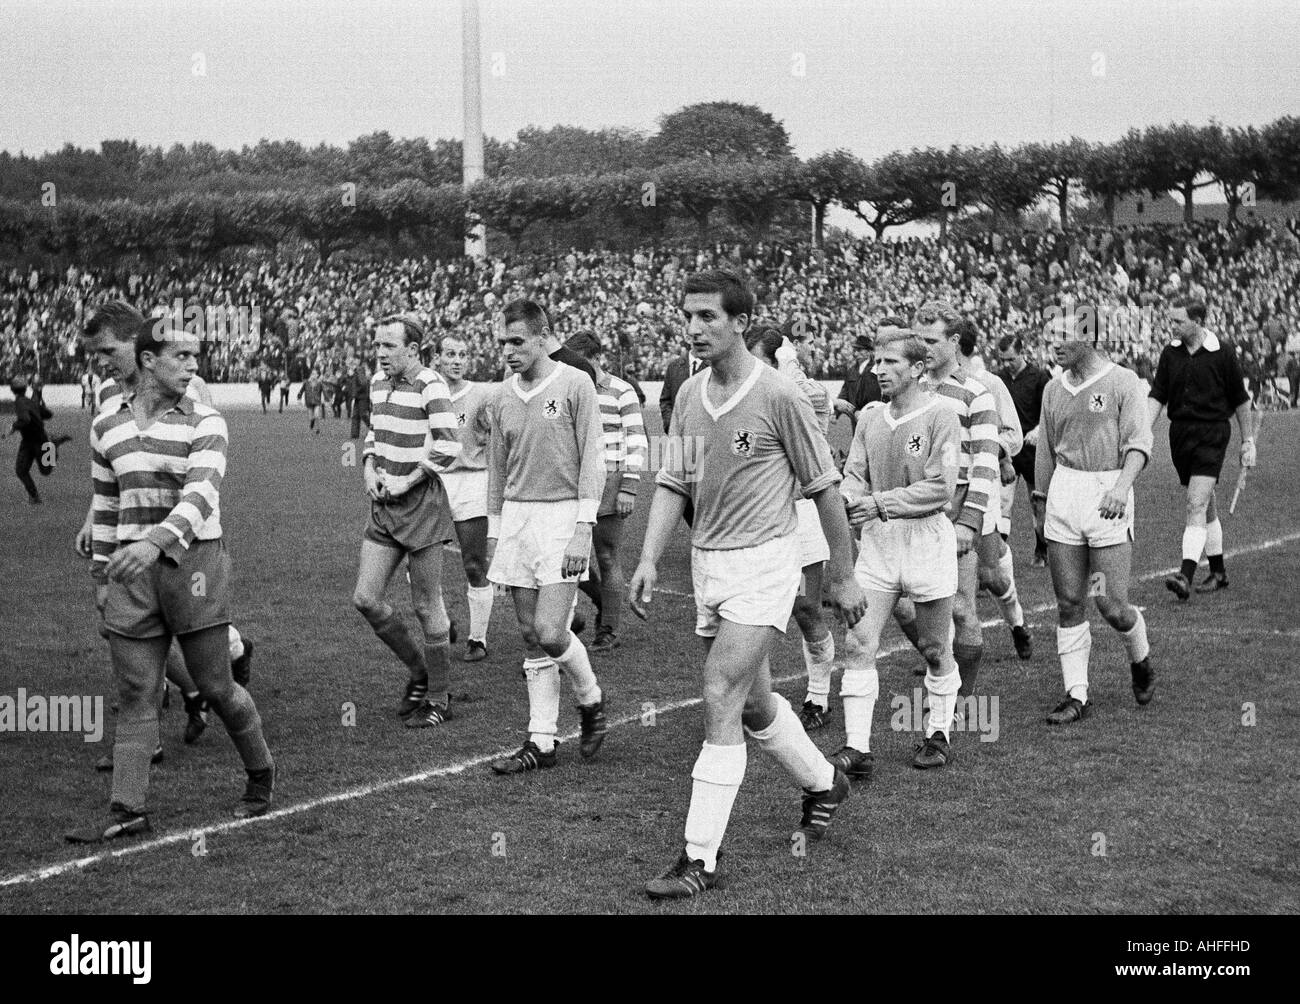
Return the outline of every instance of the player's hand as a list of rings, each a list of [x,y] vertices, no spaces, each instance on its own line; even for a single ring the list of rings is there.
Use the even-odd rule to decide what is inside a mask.
[[[132,581],[144,572],[157,561],[162,552],[159,546],[148,540],[142,540],[120,547],[110,557],[107,570],[108,577],[114,582],[125,583]]]
[[[643,562],[637,565],[629,584],[628,593],[631,608],[635,615],[644,620],[648,619],[649,612],[648,608],[652,600],[653,592],[657,583],[657,569],[653,565]]]
[[[635,507],[637,497],[636,493],[623,490],[619,490],[616,500],[616,513],[622,517],[627,517],[632,513]]]
[[[971,550],[975,544],[976,536],[975,531],[964,525],[956,525],[957,555],[959,558],[963,556]]]
[[[868,605],[865,595],[855,578],[851,577],[842,581],[828,581],[823,588],[823,602],[830,606],[844,621],[847,626],[851,628],[864,616]]]
[[[102,583],[96,582],[95,587],[95,605],[98,612],[102,615],[106,606],[108,587],[107,583]]]
[[[1116,519],[1124,516],[1127,504],[1126,492],[1124,495],[1112,490],[1103,494],[1099,506],[1100,515],[1105,519]]]
[[[1000,462],[1000,481],[1003,486],[1014,484],[1016,480],[1017,476],[1014,466],[1010,458],[1004,457]]]
[[[1023,439],[1024,445],[1036,448],[1039,440],[1039,426],[1024,434]]]
[[[379,475],[373,467],[367,466],[364,475],[364,479],[365,491],[370,498],[375,501],[382,501],[383,499],[381,483],[379,479]]]
[[[77,553],[83,557],[93,557],[93,520],[87,519],[79,529],[74,540],[74,546]]]
[[[1256,445],[1253,440],[1248,440],[1242,444],[1240,455],[1240,464],[1242,468],[1249,469],[1254,468],[1257,463],[1257,454]]]
[[[858,530],[871,519],[876,517],[877,513],[874,500],[868,496],[847,502],[847,511],[850,527],[854,530]]]
[[[592,530],[591,525],[586,523],[577,523],[574,535],[565,550],[562,563],[562,574],[567,578],[574,578],[579,576],[587,569],[590,557]]]

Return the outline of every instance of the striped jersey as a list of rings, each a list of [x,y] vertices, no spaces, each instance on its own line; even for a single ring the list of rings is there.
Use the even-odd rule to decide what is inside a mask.
[[[478,471],[487,469],[487,451],[490,438],[491,424],[489,405],[494,396],[500,391],[501,383],[481,383],[467,381],[461,389],[450,394],[450,400],[456,423],[456,435],[461,444],[461,452],[447,468],[448,472]]]
[[[518,374],[512,375],[490,403],[491,431],[488,501],[490,533],[497,528],[504,501],[523,502],[549,502],[578,500],[578,521],[595,523],[606,479],[603,432],[595,387],[584,371],[559,362],[549,375],[525,392]]]
[[[123,398],[122,388],[115,378],[109,377],[103,380],[99,387],[96,397],[96,414],[108,410],[117,410],[121,405]],[[212,407],[211,394],[205,381],[196,375],[190,379],[185,391],[185,396],[194,401]]]
[[[781,360],[778,366],[778,371],[792,379],[808,399],[812,406],[823,435],[828,435],[830,423],[833,416],[833,406],[829,394],[820,382],[808,377],[794,358]]]
[[[363,450],[363,458],[373,457],[376,471],[385,477],[389,492],[396,497],[403,494],[425,477],[418,464],[424,459],[430,459],[439,470],[446,470],[461,451],[461,443],[457,436],[457,424],[446,383],[440,375],[430,368],[422,367],[413,373],[390,378],[382,370],[373,377],[370,385],[371,419]]]
[[[1076,386],[1068,370],[1050,381],[1044,390],[1035,482],[1037,490],[1046,492],[1054,463],[1084,472],[1112,471],[1121,469],[1127,452],[1134,449],[1149,458],[1153,447],[1153,435],[1148,415],[1144,385],[1136,373],[1109,361],[1099,372]]]
[[[998,456],[1015,457],[1023,448],[1023,432],[1015,402],[1005,382],[997,375],[989,372],[978,355],[971,358],[964,366],[968,374],[980,382],[993,395],[998,415],[998,436],[1001,452]]]
[[[648,446],[639,401],[635,392],[628,382],[604,372],[597,385],[597,395],[602,424],[606,470],[609,476],[621,478],[620,489],[635,493],[639,487],[640,473],[645,469]]]
[[[961,439],[960,468],[957,481],[960,490],[954,496],[954,505],[960,504],[960,509],[951,513],[955,523],[969,527],[978,537],[982,533],[983,519],[991,501],[1000,499],[998,415],[994,398],[985,386],[959,368],[941,381],[935,382],[927,377],[923,383],[955,412],[960,423]]]
[[[907,414],[895,417],[891,407],[865,408],[855,430],[840,489],[844,497],[855,500],[871,495],[887,518],[920,518],[946,510],[954,497],[960,460],[961,428],[956,414],[935,395],[927,393],[919,406]]]
[[[148,540],[159,546],[174,561],[196,540],[213,540],[221,538],[219,487],[226,471],[227,426],[218,411],[184,396],[143,431],[138,427],[131,406],[134,393],[113,410],[100,412],[92,424],[91,435],[93,495],[92,510],[93,571],[97,578],[104,578],[109,558],[120,544]]]

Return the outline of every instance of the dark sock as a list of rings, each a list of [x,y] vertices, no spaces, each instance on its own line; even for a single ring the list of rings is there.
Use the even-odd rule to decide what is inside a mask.
[[[1226,571],[1223,554],[1216,555],[1207,555],[1210,571],[1216,575],[1226,577]]]
[[[952,649],[961,679],[958,695],[963,697],[970,696],[973,692],[982,662],[983,646],[954,643]]]
[[[1182,559],[1180,573],[1190,582],[1195,574],[1198,562],[1188,559]]]
[[[920,651],[919,631],[914,620],[909,622],[897,622],[900,629],[913,647]]]

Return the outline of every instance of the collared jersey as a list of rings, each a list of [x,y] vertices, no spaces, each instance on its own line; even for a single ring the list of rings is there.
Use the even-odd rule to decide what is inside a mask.
[[[1005,383],[996,375],[988,371],[983,362],[978,356],[974,356],[965,367],[971,376],[985,386],[994,399],[998,416],[998,438],[1001,449],[1007,457],[1015,457],[1023,447],[1023,433],[1017,409],[1013,398]]]
[[[982,533],[984,515],[993,499],[1001,497],[994,492],[1000,486],[998,458],[998,416],[994,399],[985,386],[959,368],[943,380],[936,383],[926,378],[923,383],[938,395],[957,415],[961,431],[961,463],[957,484],[966,487],[955,522],[972,530],[977,536]]]
[[[228,436],[225,421],[216,410],[185,397],[143,430],[138,427],[131,406],[134,396],[119,399],[117,409],[101,411],[91,425],[93,498],[92,505],[92,539],[95,575],[104,576],[109,558],[120,544],[148,539],[161,548],[174,561],[195,540],[214,540],[222,537],[219,488],[225,473]]]
[[[1048,484],[1052,463],[1086,472],[1114,471],[1122,468],[1125,456],[1131,449],[1150,457],[1153,441],[1142,380],[1133,372],[1112,362],[1107,362],[1103,369],[1076,386],[1068,370],[1050,381],[1044,392],[1036,470],[1036,483]]]
[[[96,396],[96,414],[101,413],[107,410],[117,410],[121,405],[123,398],[123,389],[113,376],[103,379]],[[212,408],[211,392],[203,379],[195,375],[190,380],[185,389],[185,397]]]
[[[713,372],[710,368],[688,379],[678,395],[668,439],[681,447],[666,451],[656,483],[691,499],[695,508],[692,545],[707,550],[748,548],[797,531],[795,503],[802,495],[812,496],[841,481],[825,438],[821,434],[811,404],[792,380],[755,358],[752,371],[728,400],[715,406],[707,395]]]
[[[499,391],[502,385],[498,383],[466,382],[465,386],[449,396],[457,427],[456,435],[462,447],[459,455],[452,460],[447,470],[452,472],[485,470],[488,465],[487,451],[491,432],[490,402]]]
[[[1170,421],[1228,421],[1237,409],[1249,399],[1240,365],[1232,345],[1223,345],[1212,332],[1207,332],[1202,345],[1191,355],[1180,338],[1163,348],[1149,395],[1160,403],[1167,405]]]
[[[579,500],[579,521],[594,523],[606,480],[603,433],[595,386],[583,371],[559,362],[549,375],[528,390],[522,390],[520,375],[511,375],[490,403],[491,428],[488,501],[489,520],[501,515],[503,501],[546,502]]]
[[[961,429],[956,413],[933,394],[927,394],[923,403],[911,412],[894,418],[889,407],[865,408],[856,428],[844,470],[844,479],[839,489],[846,498],[855,499],[871,494],[888,518],[919,518],[944,511],[953,500],[960,463]]]
[[[641,471],[645,469],[648,446],[638,397],[629,382],[605,372],[596,387],[603,431],[605,464],[608,475],[621,479],[621,489],[635,493],[638,489]]]
[[[363,458],[374,456],[375,470],[386,475],[389,492],[395,496],[403,494],[425,476],[418,466],[422,459],[429,458],[439,471],[446,471],[462,449],[446,383],[434,370],[423,366],[411,377],[389,377],[381,370],[370,383],[371,412],[370,425],[363,448]]]

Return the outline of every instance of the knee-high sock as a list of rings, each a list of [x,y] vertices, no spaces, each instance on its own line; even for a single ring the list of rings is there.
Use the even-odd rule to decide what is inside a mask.
[[[1023,610],[1018,598],[1014,575],[1014,564],[1011,549],[1007,547],[998,562],[999,570],[1009,584],[1007,591],[996,598],[1005,621],[1010,627],[1024,626],[1024,617]]]
[[[529,738],[544,754],[554,749],[558,723],[560,696],[559,670],[554,661],[548,657],[533,659],[526,659],[523,664],[524,675],[526,680],[530,711]]]
[[[1140,663],[1148,656],[1150,649],[1143,613],[1138,609],[1135,623],[1128,631],[1120,633],[1124,639],[1128,654],[1131,663]]]
[[[238,684],[233,684],[227,699],[211,705],[225,726],[246,770],[262,770],[273,766],[273,760],[264,738],[261,719],[253,699],[246,689]]]
[[[570,632],[569,646],[563,655],[556,657],[554,661],[567,677],[576,699],[580,705],[590,705],[601,700],[602,692],[590,663],[587,651],[579,638]]]
[[[692,795],[685,826],[685,841],[687,854],[693,860],[702,860],[707,871],[715,870],[719,850],[734,802],[745,773],[747,761],[747,745],[721,746],[704,742],[692,772]]]
[[[1194,573],[1207,542],[1207,526],[1203,524],[1186,526],[1183,534],[1181,572],[1190,579]]]
[[[1216,517],[1213,521],[1206,524],[1205,552],[1211,571],[1220,575],[1225,574],[1224,557],[1223,528],[1220,519]]]
[[[600,581],[600,615],[601,625],[609,630],[617,632],[621,622],[621,613],[626,585],[621,568],[616,566],[607,574],[603,574]]]
[[[151,759],[159,741],[159,726],[157,709],[149,706],[129,715],[124,713],[117,721],[113,753],[113,769],[110,800],[136,811],[144,811],[147,799]]]
[[[862,752],[870,751],[870,739],[873,713],[879,690],[879,679],[874,659],[863,652],[856,653],[849,647],[846,667],[841,680],[840,696],[843,705],[846,734],[846,745]]]
[[[1088,666],[1091,643],[1090,624],[1086,621],[1079,625],[1071,627],[1058,627],[1057,632],[1058,653],[1061,663],[1065,688],[1068,694],[1083,703],[1087,703],[1088,681]]]
[[[960,671],[951,671],[941,676],[936,676],[931,669],[925,676],[925,687],[929,696],[930,713],[925,726],[925,733],[927,738],[939,732],[950,738],[953,717],[958,689],[963,683]]]
[[[435,700],[445,695],[450,702],[450,646],[447,634],[432,639],[426,638],[424,648],[424,659],[427,677],[427,691],[431,699]]]
[[[809,791],[826,791],[834,784],[834,769],[809,737],[786,699],[781,694],[772,694],[777,707],[777,714],[767,728],[756,731],[745,729],[764,751],[773,757],[793,780],[801,787]]]
[[[243,639],[239,631],[232,625],[228,625],[228,640],[230,656],[231,660],[233,661],[243,656],[245,650]]]
[[[490,584],[482,587],[467,586],[467,598],[470,615],[469,640],[485,642],[493,605],[494,589]]]
[[[982,644],[972,645],[954,642],[952,646],[952,653],[957,665],[961,680],[959,693],[963,696],[968,696],[973,693],[981,666],[984,650]]]
[[[376,635],[409,668],[412,679],[422,679],[426,675],[423,654],[403,620],[396,611],[392,610],[387,618],[372,626]]]
[[[825,710],[829,705],[829,692],[835,657],[834,635],[828,630],[824,638],[811,644],[805,639],[802,644],[804,657],[808,678],[806,701],[811,701]]]

